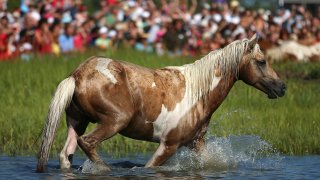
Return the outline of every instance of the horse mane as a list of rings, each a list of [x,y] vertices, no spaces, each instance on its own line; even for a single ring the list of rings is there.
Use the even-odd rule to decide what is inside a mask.
[[[241,60],[247,48],[249,40],[245,39],[243,40],[238,40],[231,43],[225,47],[221,49],[213,51],[199,60],[195,61],[194,63],[185,65],[179,68],[185,76],[186,84],[186,91],[187,95],[192,97],[189,103],[193,104],[199,100],[200,100],[203,95],[209,92],[213,88],[214,84],[215,70],[218,69],[220,70],[220,76],[215,78],[221,78],[228,79],[232,77],[238,78],[239,66]],[[258,45],[256,45],[253,51],[260,50]]]
[[[229,78],[233,76],[238,77],[239,65],[242,58],[247,48],[248,42],[250,42],[246,39],[242,40],[238,40],[231,43],[225,47],[221,49],[210,52],[210,53],[199,60],[195,61],[193,65],[198,66],[198,64],[202,64],[201,69],[195,68],[191,68],[196,71],[198,71],[197,70],[209,72],[213,71],[213,73],[215,69],[219,68],[222,77],[225,78]],[[254,51],[256,50],[255,48]],[[212,75],[211,78],[213,77]]]

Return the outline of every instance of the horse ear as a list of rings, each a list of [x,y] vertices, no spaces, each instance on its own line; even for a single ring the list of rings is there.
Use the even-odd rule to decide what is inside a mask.
[[[255,46],[257,43],[259,39],[259,37],[257,33],[256,34],[255,33],[249,41],[248,44],[248,50],[252,50]]]

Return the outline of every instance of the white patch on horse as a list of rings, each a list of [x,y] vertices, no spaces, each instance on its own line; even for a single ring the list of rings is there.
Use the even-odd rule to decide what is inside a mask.
[[[104,58],[100,58],[97,60],[98,62],[95,68],[95,69],[101,73],[106,77],[114,84],[118,83],[117,82],[117,80],[114,76],[110,71],[108,68],[109,63],[113,60],[105,58]]]
[[[184,115],[191,110],[191,109],[197,102],[193,101],[193,97],[192,93],[194,93],[190,88],[190,82],[186,81],[186,91],[183,98],[181,102],[177,103],[175,107],[172,111],[168,111],[166,107],[162,104],[161,111],[156,120],[155,120],[153,124],[154,132],[153,136],[154,140],[160,140],[162,136],[163,137],[173,129],[175,129]],[[214,77],[210,85],[210,90],[213,90],[218,84],[221,78],[219,77]],[[201,91],[201,96],[204,95]]]
[[[154,81],[151,86],[152,88],[155,87],[156,87],[156,85]]]
[[[219,83],[221,79],[220,77],[214,77],[214,78],[211,83],[210,90],[211,91],[215,89],[215,86],[216,88]]]

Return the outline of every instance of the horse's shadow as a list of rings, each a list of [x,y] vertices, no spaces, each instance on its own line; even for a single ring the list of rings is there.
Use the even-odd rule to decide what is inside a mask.
[[[134,162],[127,161],[124,161],[120,162],[111,163],[107,164],[112,168],[110,169],[120,169],[118,168],[130,169],[140,167],[138,168],[143,167],[144,167],[144,164],[132,163]],[[72,164],[71,169],[74,169],[78,171],[82,171],[83,167],[83,163],[82,165],[73,165]]]
[[[135,163],[128,161],[123,161],[121,162],[117,162],[108,164],[112,167],[110,168],[125,168],[129,169],[137,167],[144,167],[144,164]],[[81,171],[83,165],[75,164],[71,166],[71,169]],[[56,165],[48,165],[49,170],[50,169],[54,169],[59,170],[60,168],[60,166]]]
[[[109,164],[112,166],[110,167],[121,168],[129,168],[140,167],[144,167],[144,165],[142,164],[135,163],[128,161],[124,161],[122,162],[118,162]]]

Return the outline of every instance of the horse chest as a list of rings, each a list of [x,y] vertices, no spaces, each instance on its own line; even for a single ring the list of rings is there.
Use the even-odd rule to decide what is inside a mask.
[[[153,139],[158,140],[162,138],[166,138],[166,137],[169,133],[176,132],[180,131],[182,127],[183,129],[185,127],[191,128],[195,126],[200,119],[198,116],[198,118],[193,115],[196,113],[192,106],[187,104],[183,99],[181,102],[177,104],[175,108],[171,111],[167,111],[169,110],[163,105],[162,105],[160,114],[159,114],[157,118],[153,123]]]

